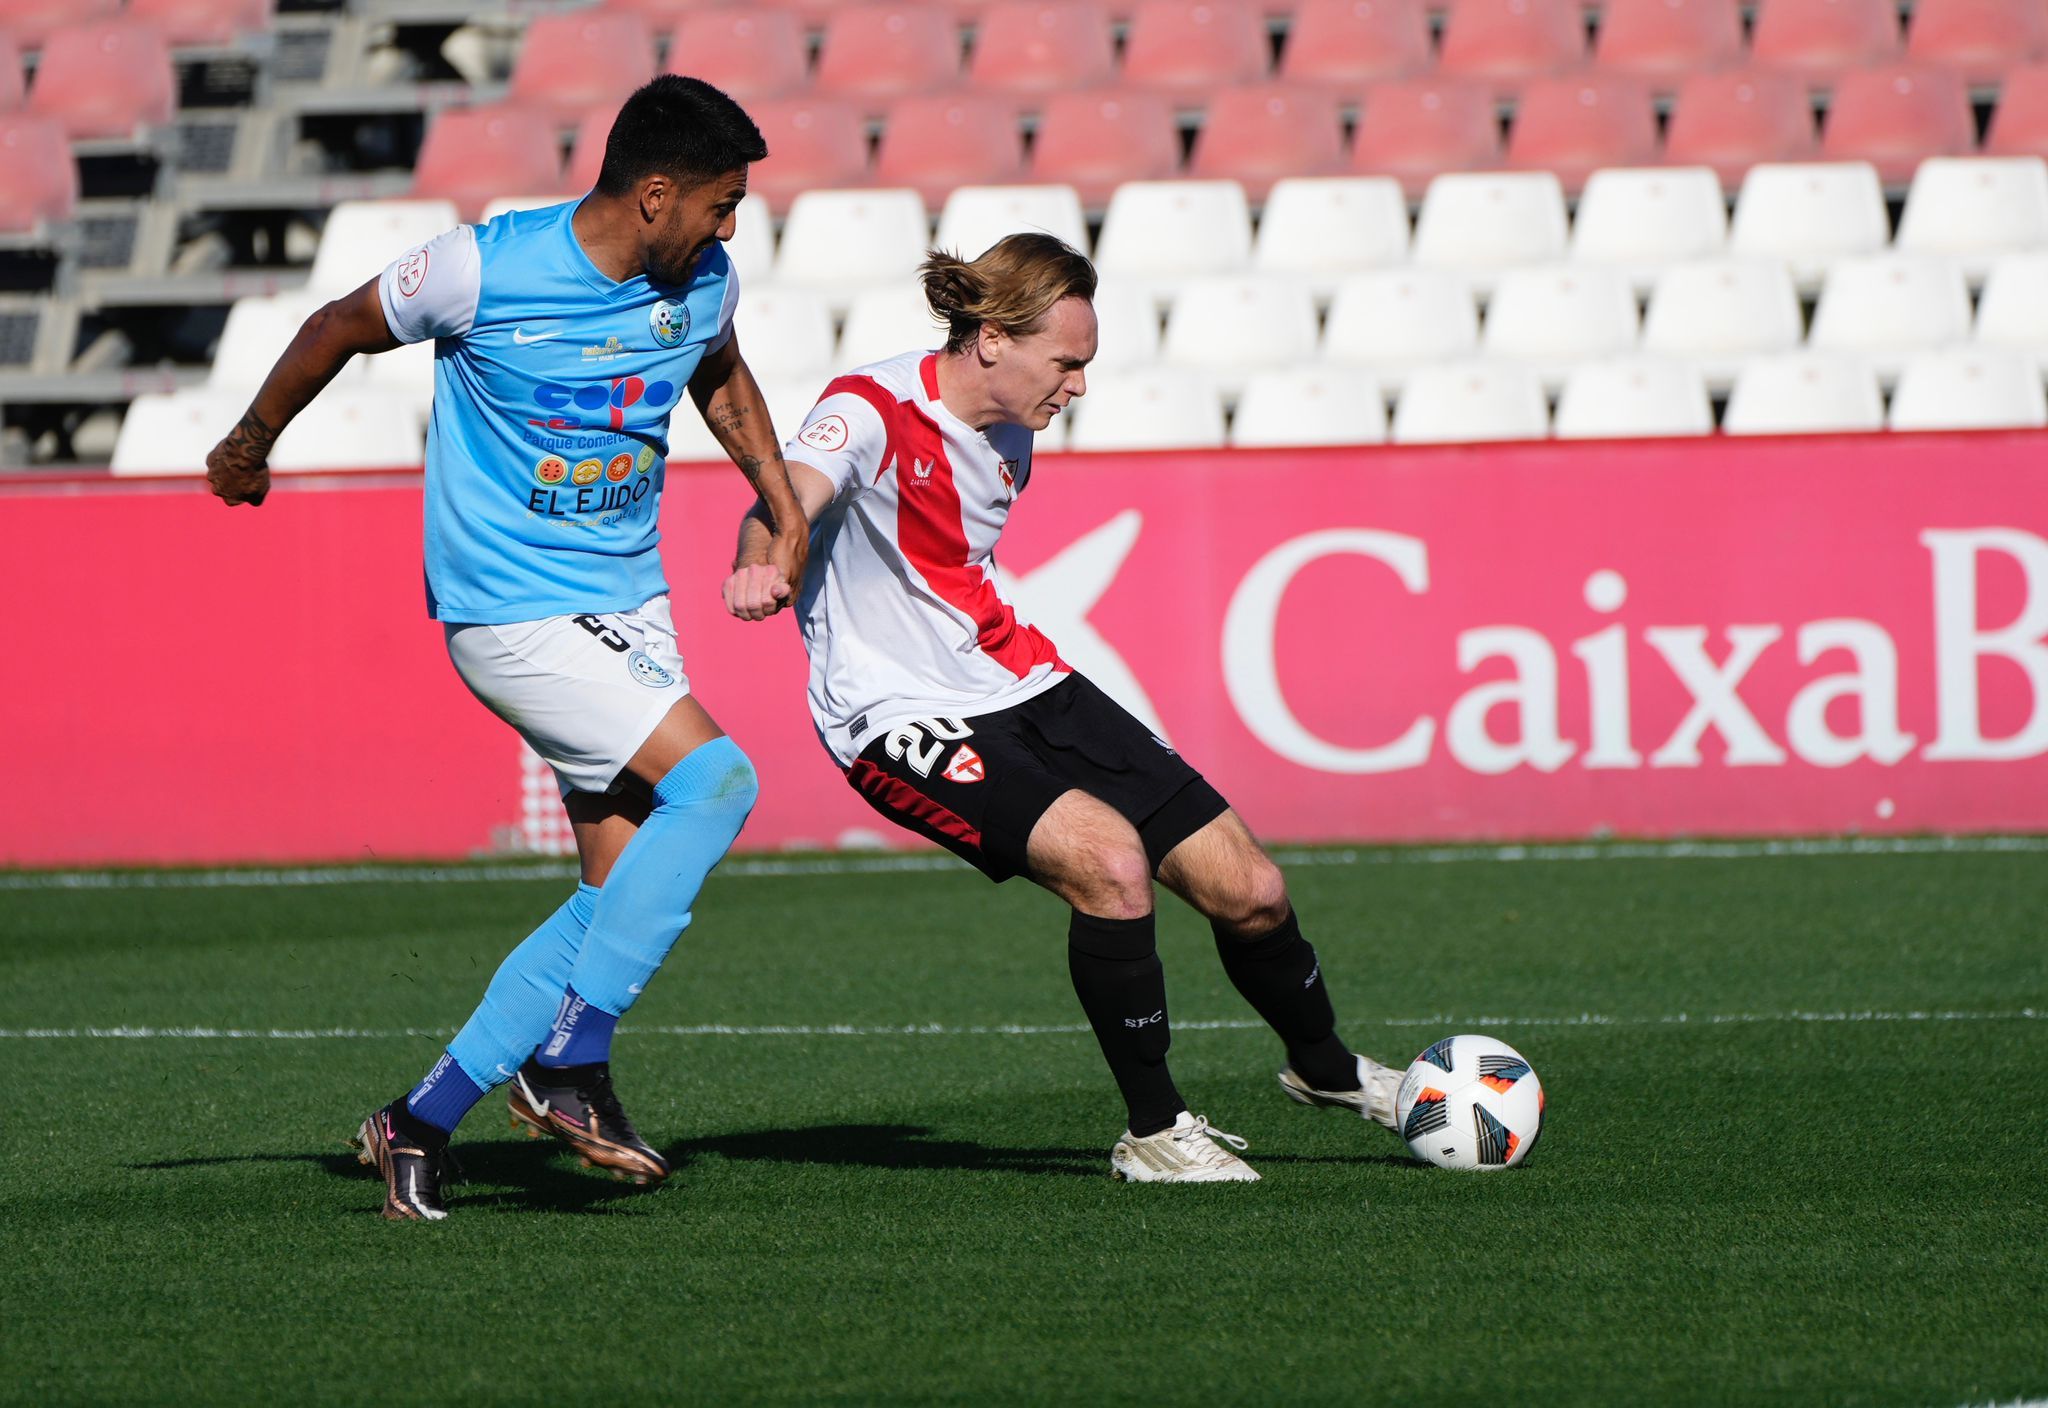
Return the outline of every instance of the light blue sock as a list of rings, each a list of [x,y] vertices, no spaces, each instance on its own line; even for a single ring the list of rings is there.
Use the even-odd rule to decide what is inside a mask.
[[[562,1001],[565,989],[572,989],[582,1003],[616,1019],[631,1007],[691,920],[691,907],[706,877],[731,846],[758,796],[758,775],[742,750],[730,738],[719,737],[697,747],[654,786],[655,809],[622,851],[598,898],[586,936],[564,983],[550,995],[550,1015],[572,1019],[568,1027],[556,1022],[536,1058],[542,1065],[561,1066],[608,1059],[609,1031],[599,1034],[578,1003]],[[590,1039],[573,1039],[579,1026]]]

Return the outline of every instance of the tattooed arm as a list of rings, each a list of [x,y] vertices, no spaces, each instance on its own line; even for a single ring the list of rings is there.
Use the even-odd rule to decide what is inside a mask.
[[[808,552],[809,522],[792,486],[769,412],[758,385],[740,353],[736,333],[721,349],[704,357],[689,385],[690,395],[717,439],[754,488],[772,530],[765,561],[778,570],[788,590],[783,600],[793,600],[801,581]]]
[[[378,294],[376,278],[317,310],[308,318],[272,370],[241,420],[207,456],[207,479],[212,492],[230,506],[242,503],[261,505],[271,485],[267,459],[275,441],[286,425],[310,403],[354,354],[388,351],[402,344],[389,330]]]

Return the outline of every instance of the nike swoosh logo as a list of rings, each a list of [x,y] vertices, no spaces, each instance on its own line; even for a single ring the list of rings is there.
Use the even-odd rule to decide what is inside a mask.
[[[522,328],[514,328],[513,339],[516,344],[521,346],[550,340],[560,335],[558,330],[529,335],[524,333]]]

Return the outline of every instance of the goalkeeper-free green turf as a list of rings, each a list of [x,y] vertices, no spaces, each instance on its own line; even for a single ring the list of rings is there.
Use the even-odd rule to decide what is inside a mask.
[[[1501,861],[1387,852],[1297,857],[1288,874],[1353,1046],[1395,1064],[1452,1031],[1490,1031],[1528,1055],[1548,1090],[1548,1125],[1528,1167],[1463,1176],[1417,1165],[1387,1130],[1286,1102],[1273,1079],[1281,1051],[1223,979],[1206,927],[1169,899],[1161,920],[1180,1085],[1195,1109],[1248,1140],[1258,1185],[1132,1188],[1106,1176],[1123,1112],[1067,983],[1061,906],[1022,883],[993,888],[964,869],[775,875],[738,863],[713,880],[667,969],[621,1030],[614,1061],[627,1106],[677,1171],[652,1193],[596,1178],[558,1148],[514,1137],[493,1095],[457,1135],[466,1173],[445,1223],[392,1225],[343,1140],[367,1111],[410,1085],[467,1013],[500,956],[567,892],[563,878],[371,882],[59,889],[0,875],[0,1401],[59,1402],[1608,1403],[1989,1404],[2048,1393],[2048,850]]]

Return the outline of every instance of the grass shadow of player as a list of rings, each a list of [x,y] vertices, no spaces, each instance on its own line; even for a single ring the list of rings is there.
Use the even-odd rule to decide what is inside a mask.
[[[1022,1173],[1035,1175],[1103,1177],[1107,1150],[989,1146],[962,1139],[936,1138],[930,1128],[908,1125],[856,1124],[740,1132],[683,1140],[666,1153],[675,1167],[709,1157],[746,1162],[869,1167],[894,1170],[946,1170],[979,1173]]]

